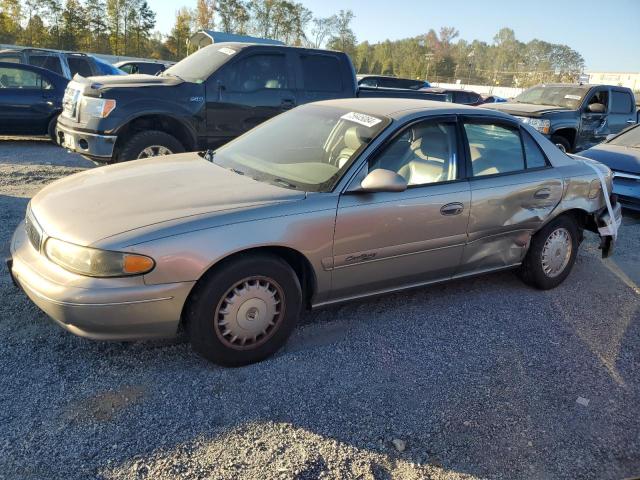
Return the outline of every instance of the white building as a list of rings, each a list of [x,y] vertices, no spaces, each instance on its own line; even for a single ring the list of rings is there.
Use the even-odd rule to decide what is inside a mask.
[[[635,91],[640,91],[640,73],[626,72],[586,72],[589,76],[589,84],[605,84],[621,86],[630,88]]]

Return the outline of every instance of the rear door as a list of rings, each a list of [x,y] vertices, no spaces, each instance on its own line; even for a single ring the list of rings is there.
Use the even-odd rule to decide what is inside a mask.
[[[294,72],[292,54],[281,50],[254,49],[226,64],[207,81],[207,113],[207,130],[210,146],[217,146],[240,135],[270,118],[296,105]]]
[[[32,134],[37,135],[46,133],[50,115],[52,110],[45,95],[47,91],[52,91],[53,86],[39,74],[17,65],[13,67],[0,67],[0,133],[7,134]]]
[[[319,53],[308,51],[301,51],[297,56],[298,60],[296,72],[298,89],[297,96],[298,104],[302,104],[317,101],[340,98],[350,98],[354,96],[353,76],[338,56],[328,53]],[[345,78],[350,79],[348,84]]]
[[[347,298],[377,291],[383,291],[450,278],[459,264],[466,239],[470,197],[469,185],[461,171],[458,135],[455,116],[421,120],[409,125],[390,141],[380,153],[374,154],[365,167],[368,172],[380,168],[396,172],[407,180],[409,187],[403,192],[362,193],[354,192],[343,194],[338,202],[334,241],[332,298]]]
[[[469,178],[471,194],[471,209],[468,228],[468,240],[458,274],[463,275],[496,269],[517,264],[522,261],[531,236],[541,225],[561,200],[564,183],[531,135],[519,125],[508,120],[485,117],[465,117],[462,121],[466,138]]]
[[[636,123],[636,118],[634,102],[630,91],[623,89],[611,88],[611,94],[609,120],[608,120],[610,132],[614,134]]]

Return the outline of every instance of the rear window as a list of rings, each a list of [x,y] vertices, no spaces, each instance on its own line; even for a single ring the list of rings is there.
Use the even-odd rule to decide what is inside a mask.
[[[70,72],[72,77],[77,73],[84,77],[88,77],[93,75],[90,63],[86,58],[82,57],[69,56],[67,59],[69,66]]]
[[[632,110],[633,104],[631,96],[628,92],[612,91],[612,104],[611,113],[630,113]]]
[[[60,60],[57,56],[49,55],[29,55],[29,64],[31,65],[40,67],[54,72],[60,74],[58,75],[63,75],[62,68]]]
[[[303,71],[304,86],[305,90],[318,91],[338,92],[342,91],[342,75],[340,75],[340,63],[336,57],[325,55],[305,55],[300,57]]]

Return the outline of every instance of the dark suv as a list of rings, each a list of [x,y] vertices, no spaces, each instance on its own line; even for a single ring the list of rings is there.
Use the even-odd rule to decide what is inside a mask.
[[[54,72],[70,80],[76,73],[84,77],[103,75],[123,75],[124,73],[112,65],[91,55],[81,53],[39,49],[26,48],[24,49],[9,49],[0,51],[0,62],[9,62],[30,65],[40,67]]]
[[[605,85],[560,84],[544,84],[530,88],[506,103],[487,104],[483,107],[502,111],[513,115],[532,126],[549,138],[563,151],[572,152],[586,149],[605,140],[608,135],[615,134],[637,122],[637,117],[634,94],[629,88]]]

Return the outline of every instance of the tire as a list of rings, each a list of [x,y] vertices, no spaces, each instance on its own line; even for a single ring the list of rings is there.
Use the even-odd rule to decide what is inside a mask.
[[[579,245],[580,232],[575,220],[568,216],[561,216],[551,222],[533,236],[529,250],[519,270],[519,275],[525,283],[541,290],[546,290],[554,288],[561,284],[570,273],[574,265]],[[568,235],[564,239],[570,246],[570,252],[563,252],[561,240],[564,235]]]
[[[146,131],[138,132],[125,141],[117,156],[117,162],[133,160],[154,156],[181,153],[185,151],[184,147],[176,138],[166,132],[150,130],[152,131]],[[145,149],[151,149],[155,151],[156,155],[145,154]]]
[[[559,135],[551,136],[551,140],[558,148],[566,153],[571,153],[572,151],[571,145],[569,141],[569,140],[564,137]]]
[[[58,143],[56,133],[55,131],[57,123],[58,117],[60,115],[55,115],[50,121],[47,129],[47,133],[50,139],[53,143],[57,145]]]
[[[249,255],[242,258],[224,263],[203,278],[192,294],[186,309],[185,324],[190,343],[195,351],[208,360],[223,366],[240,366],[258,362],[272,355],[284,345],[297,323],[302,303],[302,294],[299,279],[291,267],[279,257],[268,255]],[[274,324],[267,325],[270,319]]]

